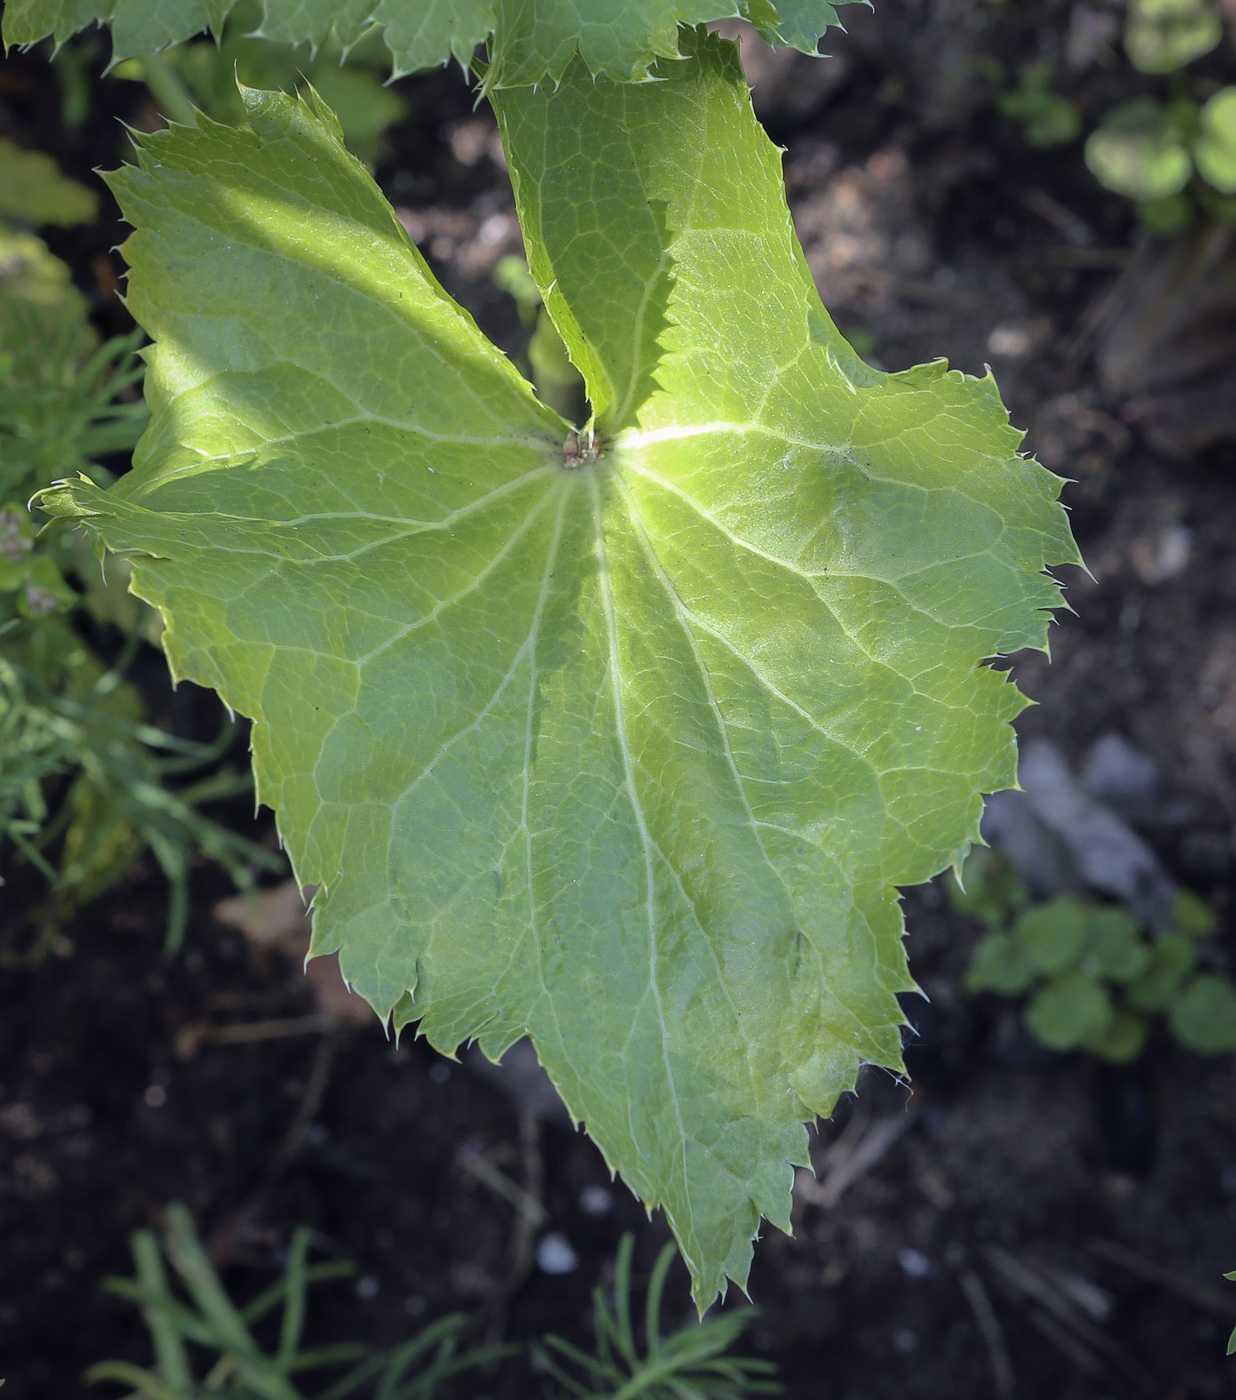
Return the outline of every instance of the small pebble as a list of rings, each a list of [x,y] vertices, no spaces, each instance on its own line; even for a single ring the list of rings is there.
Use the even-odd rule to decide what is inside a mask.
[[[537,1246],[536,1257],[537,1263],[542,1272],[551,1275],[564,1275],[574,1271],[579,1263],[579,1257],[565,1236],[559,1232],[551,1232],[542,1237]]]
[[[410,1317],[421,1317],[427,1310],[427,1302],[421,1295],[410,1295],[404,1300],[403,1309]]]
[[[145,1104],[150,1108],[155,1109],[163,1107],[167,1100],[167,1092],[161,1085],[153,1084],[146,1088],[143,1096]]]
[[[901,1268],[910,1278],[924,1278],[931,1270],[931,1260],[919,1250],[909,1247],[902,1247],[897,1254],[897,1260]]]
[[[354,1288],[357,1297],[366,1302],[371,1301],[377,1296],[380,1288],[379,1280],[375,1276],[366,1274],[357,1279]]]
[[[899,1353],[908,1354],[916,1350],[918,1345],[918,1336],[913,1330],[903,1328],[895,1331],[892,1338],[894,1347]]]
[[[613,1208],[614,1200],[613,1194],[607,1188],[597,1185],[589,1185],[581,1193],[579,1200],[580,1207],[587,1214],[595,1217],[605,1215]]]
[[[444,1063],[439,1062],[434,1064],[430,1069],[429,1076],[433,1083],[440,1085],[447,1083],[451,1076],[451,1071],[449,1066]]]

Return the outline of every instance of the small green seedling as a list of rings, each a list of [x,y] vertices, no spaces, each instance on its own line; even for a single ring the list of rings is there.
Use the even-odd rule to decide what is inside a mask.
[[[1186,72],[1187,66],[1219,45],[1223,23],[1214,0],[1129,0],[1124,29],[1124,51],[1134,69],[1153,78],[1167,78],[1162,94],[1147,93],[1105,112],[1085,143],[1085,160],[1092,174],[1104,187],[1136,203],[1139,219],[1154,233],[1165,238],[1186,227],[1198,211],[1228,223],[1236,218],[1236,86],[1213,92],[1205,82],[1195,83]],[[1001,91],[996,103],[1001,113],[1020,127],[1027,144],[1041,149],[1069,144],[1082,133],[1081,107],[1053,88],[1054,69],[1050,63],[1034,62],[1021,66],[1016,85]],[[993,58],[983,58],[976,66],[1000,91],[1007,81],[1003,66]]]
[[[308,1286],[353,1272],[347,1262],[307,1263],[310,1231],[303,1227],[293,1235],[285,1276],[243,1308],[237,1307],[225,1291],[184,1205],[168,1206],[162,1246],[152,1231],[140,1230],[131,1236],[136,1278],[108,1280],[108,1290],[140,1306],[156,1352],[153,1371],[119,1360],[101,1362],[87,1370],[86,1382],[115,1381],[132,1387],[125,1400],[197,1400],[218,1394],[260,1397],[264,1400],[302,1400],[304,1393],[292,1378],[306,1371],[352,1366],[342,1378],[314,1393],[314,1400],[333,1400],[368,1392],[376,1400],[430,1400],[443,1380],[510,1354],[511,1347],[490,1346],[458,1351],[459,1336],[467,1321],[461,1313],[443,1317],[405,1343],[379,1355],[367,1356],[367,1348],[359,1343],[303,1349]],[[253,1328],[281,1307],[277,1343],[268,1351],[255,1337]],[[205,1376],[198,1379],[190,1348],[201,1348],[215,1357]],[[167,1273],[165,1256],[188,1297],[182,1300]]]
[[[1165,237],[1188,225],[1196,208],[1229,222],[1236,214],[1236,96],[1236,88],[1226,87],[1202,102],[1186,94],[1183,71],[1189,63],[1214,49],[1222,36],[1222,21],[1213,0],[1139,0],[1129,6],[1124,37],[1125,49],[1134,67],[1146,74],[1170,76],[1172,97],[1168,102],[1149,95],[1121,105],[1108,112],[1086,143],[1086,163],[1103,186],[1136,202],[1141,220],[1154,232]]]
[[[1124,36],[1125,50],[1133,66],[1142,72],[1152,74],[1171,74],[1214,49],[1222,38],[1222,20],[1214,0],[1130,0],[1127,11]]]
[[[1086,142],[1086,162],[1104,186],[1137,202],[1144,222],[1156,232],[1169,233],[1189,222],[1194,200],[1213,214],[1229,221],[1236,213],[1236,119],[1236,87],[1224,87],[1200,106],[1186,97],[1167,104],[1146,96],[1112,110]]]
[[[1000,112],[1019,126],[1028,145],[1043,149],[1069,144],[1081,134],[1082,120],[1076,104],[1052,90],[1053,68],[1049,63],[1036,62],[1021,66],[1018,85],[1001,94],[997,103]]]
[[[1231,1355],[1236,1354],[1236,1329],[1234,1329],[1229,1339],[1227,1347],[1227,1355]],[[1231,1272],[1224,1275],[1225,1279],[1236,1282],[1236,1272]]]
[[[1027,997],[1023,1020],[1038,1040],[1055,1051],[1087,1050],[1112,1063],[1128,1063],[1142,1052],[1149,1032],[1148,1015],[1163,1014],[1173,1035],[1183,1045],[1199,1053],[1216,1054],[1236,1049],[1236,989],[1227,976],[1198,970],[1198,939],[1212,930],[1214,915],[1200,899],[1184,892],[1178,895],[1171,930],[1155,937],[1147,932],[1141,920],[1124,908],[1067,895],[1031,906],[1023,885],[1000,857],[989,851],[975,851],[962,872],[966,890],[955,898],[958,906],[992,926],[977,947],[965,982],[969,990]]]
[[[771,1362],[723,1355],[754,1316],[753,1309],[730,1310],[684,1326],[663,1337],[659,1326],[665,1278],[677,1252],[672,1244],[666,1244],[655,1263],[646,1296],[643,1351],[637,1343],[631,1317],[630,1289],[633,1237],[626,1233],[619,1244],[612,1305],[601,1287],[594,1291],[595,1354],[590,1354],[553,1335],[536,1352],[546,1370],[580,1400],[737,1400],[742,1396],[780,1393],[781,1385],[770,1378],[776,1369]],[[580,1381],[555,1358],[572,1363],[584,1374]]]

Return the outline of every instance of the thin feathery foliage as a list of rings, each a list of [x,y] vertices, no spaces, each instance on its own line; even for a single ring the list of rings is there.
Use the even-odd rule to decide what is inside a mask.
[[[672,1243],[664,1245],[652,1270],[645,1301],[642,1347],[636,1335],[631,1304],[632,1234],[626,1233],[619,1244],[611,1301],[603,1287],[593,1292],[594,1355],[556,1336],[548,1336],[537,1354],[544,1368],[577,1400],[737,1400],[744,1396],[780,1393],[781,1385],[771,1378],[776,1369],[769,1361],[725,1355],[754,1316],[754,1309],[737,1309],[719,1313],[664,1335],[660,1324],[666,1276],[678,1252]]]
[[[359,1342],[307,1348],[304,1344],[310,1286],[350,1274],[354,1266],[344,1261],[309,1264],[310,1229],[301,1226],[293,1235],[284,1276],[242,1308],[231,1300],[183,1204],[168,1206],[163,1241],[148,1229],[135,1232],[131,1241],[136,1277],[107,1280],[108,1290],[140,1307],[156,1353],[153,1370],[117,1359],[98,1363],[85,1373],[87,1382],[115,1381],[130,1387],[126,1400],[193,1400],[221,1394],[235,1400],[335,1400],[367,1393],[374,1400],[432,1400],[443,1380],[509,1355],[510,1347],[488,1346],[460,1349],[460,1338],[468,1320],[460,1313],[438,1319],[405,1343],[371,1357]],[[293,1378],[304,1372],[344,1368],[343,1376],[308,1393]],[[278,1324],[274,1345],[263,1345],[254,1330],[277,1312]]]
[[[67,296],[53,319],[15,297],[0,303],[0,670],[0,868],[25,861],[40,871],[52,885],[52,912],[71,913],[123,876],[145,849],[151,852],[170,885],[167,943],[178,947],[188,921],[190,864],[198,851],[221,864],[239,888],[252,886],[254,868],[283,869],[279,858],[203,814],[201,805],[252,791],[249,775],[220,765],[238,730],[230,718],[210,744],[179,739],[148,722],[144,702],[126,676],[144,640],[158,641],[155,614],[123,591],[127,576],[123,563],[114,564],[110,583],[79,540],[62,531],[40,534],[41,517],[26,508],[28,497],[68,467],[112,482],[150,418],[136,391],[141,381],[140,330],[99,343],[78,302]],[[70,618],[78,612],[121,631],[124,640],[116,662],[107,665]]]

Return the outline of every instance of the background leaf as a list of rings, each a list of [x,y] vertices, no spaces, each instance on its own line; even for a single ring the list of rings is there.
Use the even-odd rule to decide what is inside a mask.
[[[6,138],[0,138],[0,215],[18,218],[37,225],[52,224],[68,226],[91,222],[97,216],[99,200],[96,193],[62,173],[52,157],[41,151],[25,150]]]

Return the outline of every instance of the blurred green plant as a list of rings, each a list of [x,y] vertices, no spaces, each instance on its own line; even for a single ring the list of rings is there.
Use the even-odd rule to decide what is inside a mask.
[[[1177,896],[1171,929],[1155,936],[1126,908],[1067,895],[1032,905],[1024,885],[997,851],[975,848],[967,859],[953,897],[957,907],[988,924],[991,930],[977,945],[966,979],[967,990],[1025,997],[1024,1023],[1041,1043],[1057,1051],[1086,1050],[1116,1064],[1133,1060],[1146,1046],[1150,1014],[1164,1014],[1171,1033],[1183,1046],[1202,1054],[1219,1054],[1236,1049],[1236,988],[1226,975],[1199,970],[1199,940],[1213,930],[1214,914],[1202,900],[1184,891]]]
[[[7,358],[28,341],[34,329],[54,339],[66,322],[73,356],[94,349],[98,340],[87,324],[85,302],[72,285],[68,269],[31,229],[46,224],[69,227],[92,221],[98,212],[98,194],[63,174],[53,159],[43,152],[24,149],[0,137],[0,386],[11,377],[12,367]],[[0,500],[5,492],[0,481]]]
[[[374,1400],[431,1400],[443,1380],[509,1355],[514,1348],[490,1345],[459,1351],[459,1337],[468,1320],[460,1313],[441,1318],[401,1345],[373,1357],[361,1343],[303,1349],[308,1290],[312,1284],[351,1274],[353,1266],[345,1262],[308,1264],[310,1230],[302,1227],[293,1235],[284,1276],[245,1307],[237,1307],[226,1292],[183,1204],[168,1206],[162,1244],[152,1231],[139,1230],[130,1238],[136,1277],[107,1281],[108,1290],[140,1307],[153,1344],[156,1365],[151,1370],[120,1360],[103,1361],[86,1371],[86,1382],[114,1381],[131,1387],[126,1400],[193,1400],[224,1394],[236,1400],[302,1400],[304,1393],[292,1378],[300,1373],[349,1366],[343,1377],[315,1392],[314,1400],[340,1400],[368,1389]],[[254,1336],[254,1327],[280,1308],[277,1342],[269,1351]],[[190,1348],[200,1348],[215,1355],[205,1375],[198,1379]],[[182,1298],[167,1274],[166,1259],[188,1298]]]
[[[162,1241],[149,1229],[130,1236],[136,1276],[107,1280],[108,1290],[140,1307],[156,1356],[153,1370],[120,1359],[100,1362],[85,1372],[86,1383],[115,1382],[131,1387],[124,1400],[196,1400],[222,1394],[237,1400],[304,1400],[294,1377],[304,1372],[349,1367],[343,1375],[314,1393],[314,1400],[339,1400],[367,1391],[374,1400],[432,1400],[442,1382],[516,1354],[512,1344],[459,1348],[468,1319],[460,1313],[441,1318],[404,1343],[372,1356],[364,1345],[351,1343],[304,1349],[309,1286],[352,1273],[349,1262],[308,1263],[310,1231],[302,1226],[293,1236],[283,1277],[242,1308],[229,1297],[183,1204],[167,1207]],[[646,1299],[643,1352],[637,1344],[630,1311],[632,1236],[627,1233],[619,1244],[612,1306],[601,1288],[594,1291],[595,1355],[553,1336],[532,1350],[549,1376],[582,1400],[740,1400],[744,1396],[779,1393],[772,1363],[723,1355],[753,1315],[753,1310],[734,1310],[661,1336],[660,1317],[665,1280],[676,1249],[667,1243],[655,1264]],[[265,1347],[254,1332],[278,1309],[280,1313],[275,1345]],[[557,1358],[579,1369],[587,1379],[578,1381]],[[193,1365],[196,1351],[208,1353],[203,1364]]]
[[[540,292],[524,258],[517,254],[508,254],[499,259],[492,272],[493,282],[515,300],[521,320],[532,331],[527,350],[527,364],[520,369],[534,386],[542,400],[563,415],[569,422],[580,424],[588,416],[583,377],[570,359],[565,345],[542,303]]]
[[[631,1267],[634,1237],[625,1233],[618,1247],[612,1305],[601,1287],[593,1291],[594,1355],[552,1335],[535,1352],[548,1373],[579,1400],[734,1400],[747,1395],[780,1393],[781,1385],[771,1378],[776,1369],[770,1362],[724,1355],[755,1315],[752,1309],[730,1310],[684,1326],[662,1337],[660,1320],[666,1275],[677,1252],[672,1244],[664,1246],[654,1266],[646,1295],[643,1350],[638,1346],[631,1316]],[[572,1364],[583,1376],[577,1379],[557,1358]]]
[[[61,615],[38,617],[22,637],[11,620],[0,633],[0,858],[8,859],[7,845],[48,879],[58,912],[70,912],[96,897],[127,872],[146,848],[150,850],[171,886],[166,936],[172,950],[181,943],[188,918],[190,868],[196,852],[220,863],[240,889],[253,886],[253,867],[282,868],[277,858],[202,814],[199,806],[251,791],[249,774],[218,766],[234,735],[230,721],[214,744],[181,741],[144,722],[141,698],[122,676],[131,652],[115,667],[106,670]]]
[[[391,67],[379,26],[345,52],[333,32],[316,50],[268,41],[254,32],[261,27],[261,7],[252,0],[236,5],[217,40],[203,39],[184,44],[159,55],[125,60],[114,69],[115,76],[145,82],[168,118],[186,124],[194,124],[193,106],[215,121],[239,125],[246,116],[236,81],[247,87],[293,92],[307,81],[337,114],[348,148],[372,168],[382,154],[388,130],[407,113],[406,103],[383,82]]]
[[[0,138],[0,215],[18,218],[35,225],[50,224],[69,226],[91,222],[97,217],[99,201],[97,193],[62,173],[53,158],[43,152],[23,149],[7,138]]]
[[[1231,1355],[1236,1354],[1236,1328],[1234,1328],[1227,1345],[1227,1355]],[[1236,1271],[1224,1274],[1224,1278],[1230,1281],[1236,1281]]]
[[[1001,113],[1020,127],[1025,140],[1033,147],[1044,149],[1067,144],[1078,138],[1082,130],[1082,118],[1075,103],[1052,90],[1054,71],[1052,64],[1037,62],[1023,65],[1020,70],[1017,85],[999,95],[997,105]]]
[[[1191,79],[1187,66],[1215,49],[1223,36],[1223,18],[1215,0],[1130,0],[1125,11],[1123,46],[1131,67],[1153,79],[1164,80],[1161,94],[1145,94],[1105,111],[1085,142],[1085,160],[1093,176],[1106,188],[1134,202],[1141,222],[1158,236],[1168,237],[1186,227],[1199,212],[1226,222],[1236,222],[1236,85],[1215,90],[1212,80]],[[1014,86],[1000,61],[987,56],[976,61],[976,70],[992,84],[999,112],[1019,127],[1027,144],[1042,149],[1066,145],[1082,134],[1082,106],[1054,89],[1055,65],[1040,60],[1022,65]]]
[[[1214,49],[1222,38],[1222,19],[1214,0],[1128,0],[1123,44],[1131,63],[1141,72],[1152,74],[1171,74]]]
[[[1196,206],[1228,222],[1236,219],[1236,86],[1228,86],[1213,94],[1203,105],[1183,97],[1166,104],[1148,96],[1115,108],[1091,135],[1086,146],[1086,163],[1104,186],[1137,202],[1142,220],[1156,233],[1167,235],[1187,226]]]
[[[1124,50],[1139,72],[1168,79],[1169,100],[1147,95],[1109,110],[1087,140],[1085,152],[1088,167],[1103,186],[1136,202],[1142,222],[1158,236],[1170,236],[1187,226],[1198,209],[1225,222],[1236,219],[1236,87],[1225,87],[1205,97],[1190,92],[1184,70],[1190,63],[1215,49],[1222,36],[1222,18],[1214,0],[1131,0],[1126,13]]]
[[[221,863],[240,887],[251,886],[253,866],[282,869],[281,860],[202,815],[200,804],[251,791],[249,775],[218,767],[236,732],[230,721],[211,745],[177,740],[147,722],[142,697],[123,677],[142,641],[158,642],[158,616],[128,592],[125,561],[107,579],[80,539],[61,531],[43,537],[25,502],[55,478],[89,469],[94,478],[114,479],[104,463],[130,453],[150,416],[138,393],[142,372],[138,330],[100,343],[67,269],[34,234],[0,223],[0,865],[28,862],[50,882],[55,914],[69,913],[108,888],[149,848],[170,884],[167,942],[176,947],[187,923],[189,866],[198,850]],[[74,223],[94,215],[94,194],[62,176],[50,158],[0,145],[0,210],[33,223]],[[107,665],[87,644],[69,617],[78,608],[128,638],[115,665]],[[6,184],[2,176],[13,167],[19,178]]]

